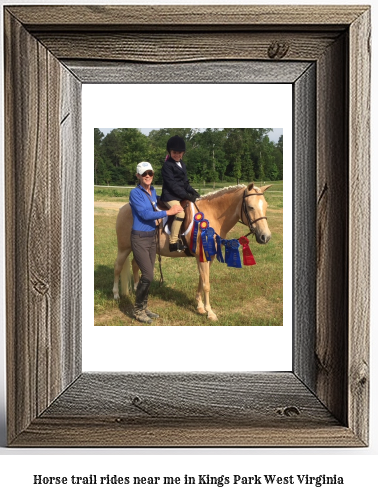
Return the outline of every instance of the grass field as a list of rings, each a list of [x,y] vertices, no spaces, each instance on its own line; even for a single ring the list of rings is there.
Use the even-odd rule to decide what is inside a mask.
[[[157,260],[155,267],[155,280],[150,287],[149,307],[160,314],[160,318],[154,321],[153,325],[212,325],[237,326],[250,325],[275,326],[283,324],[283,219],[283,181],[276,183],[265,193],[269,206],[267,214],[272,237],[268,245],[260,245],[250,238],[250,246],[257,264],[253,266],[244,266],[240,269],[231,268],[215,260],[211,267],[210,278],[211,287],[210,300],[212,308],[219,318],[217,323],[210,322],[207,317],[197,314],[195,296],[198,283],[198,273],[195,258],[162,258],[162,268],[165,282],[159,287],[160,275]],[[119,301],[114,301],[112,292],[113,280],[113,267],[117,252],[117,244],[115,230],[115,223],[119,206],[127,202],[130,189],[114,188],[95,188],[95,203],[94,214],[95,234],[94,293],[95,297],[94,324],[98,326],[143,326],[132,317],[132,310],[135,296],[124,297]],[[238,223],[228,237],[238,238],[248,232],[245,226]],[[202,193],[212,191],[212,186],[202,187]],[[215,188],[224,187],[219,185]]]

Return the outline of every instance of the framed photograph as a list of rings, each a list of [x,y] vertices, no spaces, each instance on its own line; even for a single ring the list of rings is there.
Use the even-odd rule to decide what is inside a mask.
[[[93,189],[88,180],[96,159],[97,173],[94,208],[94,228],[87,223],[83,228],[82,252],[85,256],[82,267],[83,283],[82,318],[82,371],[287,371],[292,367],[292,138],[292,84],[259,84],[253,83],[119,84],[87,84],[82,87],[83,173],[83,220],[92,217]],[[153,184],[157,194],[161,195],[162,179],[159,173],[165,159],[167,141],[174,126],[178,127],[186,142],[185,163],[191,185],[203,195],[215,192],[227,197],[238,191],[237,203],[241,202],[246,185],[254,179],[257,187],[270,186],[264,197],[268,203],[267,223],[273,239],[266,245],[257,243],[255,236],[247,236],[257,265],[246,266],[239,250],[241,268],[231,267],[215,258],[210,270],[210,304],[216,320],[199,313],[196,297],[198,286],[198,259],[190,257],[170,258],[164,243],[166,237],[160,232],[161,267],[156,257],[155,277],[151,285],[148,307],[159,315],[148,328],[134,318],[135,290],[114,301],[112,290],[114,281],[113,268],[117,255],[116,224],[136,180],[136,165],[143,158],[151,163],[155,171]],[[241,207],[230,209],[236,226],[227,235],[228,240],[250,234],[249,227],[239,223]],[[241,153],[243,143],[243,176],[239,187],[233,175],[236,147]],[[253,81],[253,70],[263,69],[251,62],[244,64],[243,70]],[[283,149],[277,142],[281,136],[284,140],[284,162],[272,153]],[[96,144],[94,153],[93,127],[99,124],[113,124],[112,129],[95,129]],[[150,132],[141,126],[146,122],[162,126]],[[143,357],[124,357],[128,350],[143,353]],[[191,75],[195,65],[188,63],[181,70]],[[163,65],[166,78],[173,73],[172,65]],[[214,164],[219,168],[216,182],[211,181]],[[127,233],[125,221],[119,231],[120,239]],[[101,171],[111,171],[111,180],[107,182]],[[246,172],[249,154],[252,159],[252,167]],[[209,207],[203,210],[206,220],[210,216]],[[201,210],[201,200],[192,210]],[[270,170],[278,165],[278,176]],[[284,128],[270,130],[274,124]],[[221,245],[222,256],[226,257],[225,248]],[[193,122],[204,128],[190,127]],[[262,197],[251,196],[249,202]],[[123,265],[131,270],[130,261]],[[117,158],[111,155],[117,147]],[[149,65],[148,72],[157,71]],[[158,82],[163,76],[155,74]],[[162,273],[165,282],[160,283]]]
[[[7,411],[8,445],[18,447],[120,446],[125,447],[254,446],[353,447],[369,445],[369,250],[370,10],[367,6],[151,6],[8,6],[4,8],[5,38],[5,147],[7,323]],[[177,84],[200,83],[223,84],[264,83],[288,83],[292,85],[293,119],[293,222],[292,371],[176,372],[82,372],[81,331],[82,300],[81,257],[81,102],[83,83],[170,84],[173,77]],[[125,357],[143,357],[143,352],[128,351]]]

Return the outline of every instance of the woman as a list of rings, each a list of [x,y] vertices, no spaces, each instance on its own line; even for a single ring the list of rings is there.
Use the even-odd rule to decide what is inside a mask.
[[[182,161],[186,148],[185,141],[180,137],[176,135],[168,140],[167,145],[167,150],[169,154],[162,168],[163,185],[161,198],[169,207],[180,206],[180,201],[187,199],[193,202],[199,197],[199,193],[190,186],[187,176],[186,166]],[[186,249],[179,237],[179,232],[183,219],[183,212],[180,216],[176,216],[171,227],[171,233],[169,239],[169,248],[171,252],[176,251],[182,251]]]
[[[139,321],[143,323],[152,323],[152,319],[159,317],[159,315],[152,312],[147,308],[148,294],[153,277],[156,252],[156,242],[155,235],[157,224],[157,219],[161,219],[167,215],[174,215],[182,210],[180,205],[173,207],[166,211],[156,211],[156,203],[157,201],[156,192],[152,184],[154,173],[153,169],[150,163],[146,162],[142,162],[137,165],[137,170],[136,175],[139,181],[138,186],[131,190],[129,203],[130,201],[133,217],[133,223],[131,235],[131,244],[134,257],[141,271],[142,275],[137,287],[134,312],[134,317]]]

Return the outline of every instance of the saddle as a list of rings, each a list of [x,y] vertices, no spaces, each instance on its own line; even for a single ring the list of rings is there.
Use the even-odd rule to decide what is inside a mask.
[[[191,224],[193,219],[193,211],[191,206],[191,202],[188,200],[182,200],[180,203],[184,211],[184,218],[180,230],[180,234],[185,233]],[[173,221],[176,216],[170,214],[164,222],[163,229],[168,228],[169,232],[170,232]],[[166,202],[160,200],[158,197],[157,207],[161,210],[166,210],[170,207],[164,203]]]

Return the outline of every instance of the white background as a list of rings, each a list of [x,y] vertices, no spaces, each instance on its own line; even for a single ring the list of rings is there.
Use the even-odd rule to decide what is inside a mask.
[[[3,497],[30,498],[82,498],[86,493],[95,498],[101,498],[106,495],[114,499],[124,499],[132,495],[136,498],[164,497],[169,498],[220,498],[260,498],[264,495],[287,498],[318,498],[334,500],[337,496],[344,499],[354,499],[360,497],[373,498],[376,488],[378,419],[377,404],[377,342],[375,333],[377,328],[377,257],[378,251],[376,233],[373,228],[371,246],[372,261],[371,330],[371,443],[368,449],[185,449],[178,450],[166,449],[121,449],[87,450],[83,449],[55,450],[9,450],[4,447],[0,448],[0,491]],[[219,488],[215,486],[167,487],[152,487],[125,489],[121,487],[108,487],[104,489],[89,486],[51,487],[32,486],[33,474],[56,475],[85,475],[90,473],[128,475],[191,475],[200,474],[229,475],[278,474],[282,475],[297,474],[338,474],[344,476],[345,486],[324,486],[320,488],[292,486],[257,487]],[[377,40],[374,28],[378,20],[374,6],[372,10],[373,28],[372,50],[373,62],[372,89],[377,89],[376,68]],[[377,191],[377,141],[372,141],[372,193]],[[372,138],[377,137],[377,97],[372,91]],[[329,2],[323,0],[322,4],[366,4],[360,1],[333,0]],[[1,444],[5,444],[4,425],[4,403],[1,415]],[[253,3],[248,1],[227,2],[206,0],[205,4]],[[372,213],[377,216],[377,195],[372,195]],[[2,325],[2,359],[4,359],[4,319]],[[3,248],[0,272],[4,275]],[[314,2],[299,2],[292,0],[291,4],[313,4]],[[4,373],[2,373],[1,387],[4,391]],[[259,0],[259,4],[273,4]],[[12,0],[12,4],[25,3]],[[4,314],[4,299],[1,305]],[[287,4],[276,0],[276,4]],[[63,4],[88,2],[67,2]],[[92,4],[101,3],[91,0]],[[1,219],[2,229],[5,224]],[[128,3],[124,1],[111,3]],[[133,4],[140,3],[134,0]]]
[[[290,371],[292,367],[292,282],[292,220],[291,201],[292,166],[291,157],[292,133],[292,85],[287,84],[257,85],[162,84],[158,85],[83,85],[83,172],[90,172],[93,165],[93,129],[106,127],[119,128],[173,127],[212,128],[238,127],[259,128],[284,128],[284,134],[284,307],[284,326],[229,327],[220,326],[148,327],[93,326],[93,228],[88,224],[83,224],[83,371]],[[89,183],[83,183],[83,221],[93,214],[87,208],[93,206],[93,186]],[[184,95],[187,105],[167,112],[167,102],[179,103]],[[253,277],[249,286],[259,286],[259,264],[253,267]],[[196,273],[193,277],[193,300],[197,289],[198,277]],[[213,262],[210,277],[216,275],[219,262]],[[126,352],[143,352],[143,356],[125,356]],[[239,285],[235,281],[230,288],[230,292]],[[257,244],[252,240],[252,253]],[[222,311],[213,310],[219,317]],[[204,317],[204,326],[209,321]]]

